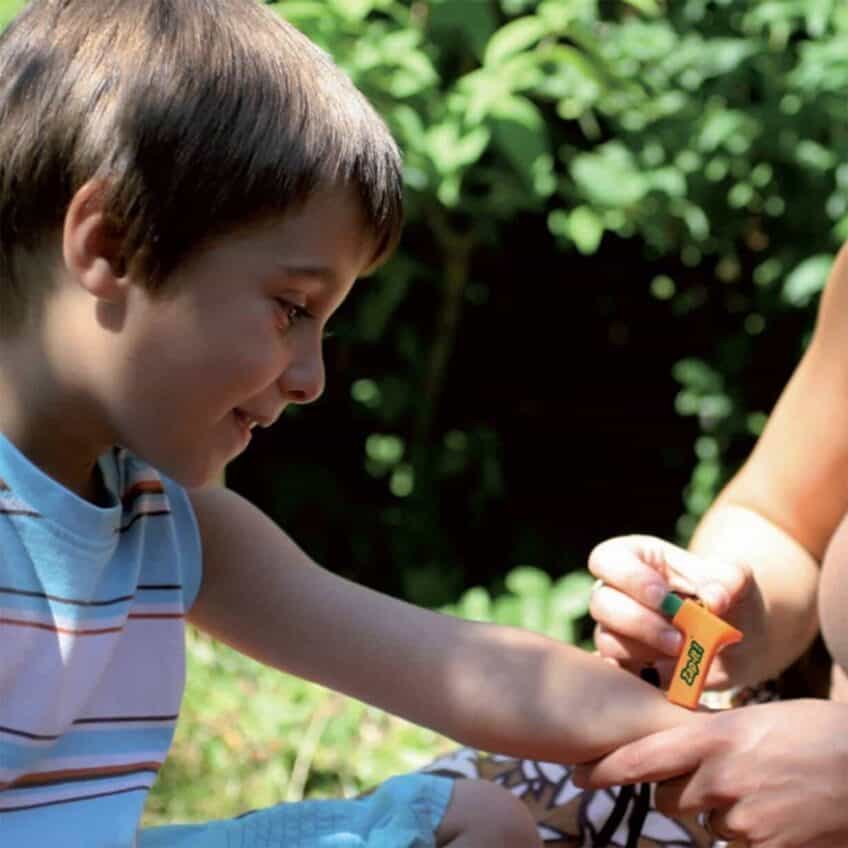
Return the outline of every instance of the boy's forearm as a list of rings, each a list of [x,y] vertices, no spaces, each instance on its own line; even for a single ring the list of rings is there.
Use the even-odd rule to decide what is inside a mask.
[[[588,761],[633,738],[679,723],[687,718],[686,712],[667,703],[661,693],[634,677],[581,650],[526,631],[463,620],[423,609],[359,586],[316,566],[280,529],[239,496],[227,490],[192,492],[192,500],[205,543],[204,582],[191,614],[192,622],[257,660],[363,700],[464,743],[495,752],[569,762]]]
[[[740,601],[738,615],[730,615],[731,622],[745,633],[743,642],[729,649],[721,659],[728,676],[727,685],[748,685],[775,676],[797,659],[809,646],[818,628],[817,606],[818,562],[792,536],[754,509],[745,505],[744,495],[737,494],[732,485],[702,520],[690,545],[692,551],[704,557],[742,563],[751,568],[755,579],[755,590]]]
[[[636,738],[692,720],[695,715],[669,703],[660,691],[597,656],[527,631],[472,623],[454,652],[446,682],[451,700],[457,705],[454,735],[460,742],[485,750],[566,763],[588,762]]]

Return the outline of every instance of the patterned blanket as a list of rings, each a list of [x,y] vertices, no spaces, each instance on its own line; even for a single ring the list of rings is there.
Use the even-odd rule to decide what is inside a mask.
[[[463,747],[432,762],[422,770],[458,779],[466,778],[491,780],[509,789],[524,801],[535,818],[540,836],[547,847],[594,848],[720,848],[727,844],[713,838],[694,818],[674,819],[661,814],[653,808],[648,790],[641,787],[617,787],[605,790],[582,790],[572,783],[570,766],[484,753]],[[770,682],[756,687],[739,690],[709,704],[713,708],[733,708],[780,699],[782,694],[777,684]]]

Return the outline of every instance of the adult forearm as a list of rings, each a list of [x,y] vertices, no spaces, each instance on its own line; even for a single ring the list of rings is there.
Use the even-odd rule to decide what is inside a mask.
[[[727,651],[723,658],[723,666],[727,673],[726,685],[742,685],[758,682],[778,674],[802,654],[810,644],[818,628],[816,600],[819,572],[818,562],[798,541],[775,522],[744,502],[731,486],[701,521],[690,546],[692,551],[704,557],[734,562],[751,569],[754,579],[751,589],[730,618],[745,634],[743,642]]]

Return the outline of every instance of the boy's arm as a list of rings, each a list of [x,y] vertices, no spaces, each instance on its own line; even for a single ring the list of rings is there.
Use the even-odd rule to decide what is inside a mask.
[[[273,522],[237,494],[222,488],[191,492],[203,542],[204,579],[189,619],[196,625],[257,660],[370,703],[467,744],[489,751],[567,762],[585,762],[631,739],[690,720],[691,714],[667,703],[659,691],[593,655],[526,631],[465,621],[425,610],[352,583],[317,566]]]

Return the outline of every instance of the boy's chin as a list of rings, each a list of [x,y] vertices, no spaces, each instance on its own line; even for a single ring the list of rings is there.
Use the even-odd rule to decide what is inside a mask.
[[[213,463],[193,465],[163,462],[158,464],[154,461],[147,460],[153,467],[185,489],[199,489],[224,484],[225,463]]]
[[[224,485],[225,466],[215,467],[201,471],[194,470],[186,471],[172,475],[172,479],[185,489],[200,489]]]

